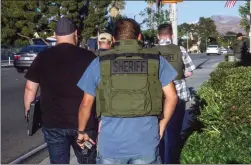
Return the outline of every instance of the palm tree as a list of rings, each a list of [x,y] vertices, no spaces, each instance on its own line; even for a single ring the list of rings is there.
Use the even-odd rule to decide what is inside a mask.
[[[110,16],[113,18],[115,18],[120,15],[122,10],[125,9],[125,1],[123,0],[113,0],[110,5],[110,10],[109,8]]]
[[[148,4],[148,5],[150,9],[155,2],[156,6],[156,10],[158,14],[159,9],[161,6],[161,0],[145,0]]]
[[[109,10],[108,8],[110,15],[109,13],[110,17],[106,25],[104,31],[105,29],[105,32],[111,33],[111,35],[114,29],[116,20],[118,20],[122,18],[125,18],[125,16],[122,16],[121,13],[122,10],[125,9],[125,1],[123,0],[112,0],[110,4]]]

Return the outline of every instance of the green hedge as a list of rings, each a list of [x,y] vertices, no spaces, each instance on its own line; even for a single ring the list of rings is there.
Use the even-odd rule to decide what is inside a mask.
[[[201,163],[212,164],[219,163],[223,164],[232,163],[251,163],[251,67],[246,67],[240,66],[240,63],[234,62],[232,63],[224,62],[219,64],[216,70],[212,72],[208,81],[204,83],[198,93],[197,105],[200,105],[201,113],[198,119],[204,125],[202,133],[193,133],[186,142],[181,155],[181,163],[190,163],[188,164]]]

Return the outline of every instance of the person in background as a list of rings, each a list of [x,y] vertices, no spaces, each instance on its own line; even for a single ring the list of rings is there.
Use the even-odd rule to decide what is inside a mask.
[[[99,48],[96,52],[95,50],[95,55],[98,56],[99,56],[100,51],[103,51],[111,49],[112,45],[112,35],[108,33],[101,33],[98,37],[98,46]]]
[[[108,33],[101,33],[98,37],[98,42],[99,48],[96,52],[95,50],[95,55],[98,56],[100,55],[98,54],[102,51],[105,51],[111,49],[112,45],[112,35]],[[99,127],[98,132],[100,132],[101,121],[100,123],[99,121]]]
[[[55,47],[50,48],[40,53],[35,59],[25,76],[27,80],[25,87],[24,99],[25,117],[29,111],[31,102],[35,99],[39,86],[40,88],[40,104],[42,124],[42,129],[45,141],[47,143],[51,164],[70,164],[70,147],[72,146],[75,152],[75,154],[79,163],[90,164],[94,164],[96,157],[96,148],[94,147],[85,155],[82,154],[82,150],[76,143],[78,132],[78,111],[84,92],[78,88],[76,84],[88,66],[96,57],[93,53],[85,49],[76,46],[77,42],[77,32],[76,27],[72,20],[63,17],[59,19],[56,25],[56,30],[55,28],[57,42]],[[98,123],[95,113],[95,106],[85,129],[89,136],[94,139],[97,137]]]
[[[159,45],[153,48],[159,51],[161,55],[167,59],[169,63],[173,66],[178,74],[174,81],[174,82],[179,100],[173,115],[166,129],[164,137],[164,153],[162,153],[163,159],[163,164],[175,164],[179,163],[179,152],[178,147],[180,144],[180,135],[182,130],[182,126],[185,112],[185,108],[186,102],[191,100],[190,92],[186,84],[185,78],[192,76],[195,67],[190,57],[184,48],[184,47],[173,44],[172,41],[173,32],[171,24],[163,24],[158,27],[158,33]]]
[[[236,62],[237,61],[242,61],[245,56],[247,55],[247,51],[248,51],[247,45],[245,41],[243,41],[243,37],[242,33],[238,33],[236,36],[236,40],[233,44],[232,46],[233,50],[233,52],[235,55]]]
[[[157,164],[161,163],[159,155],[159,142],[163,135],[166,126],[173,113],[175,107],[177,103],[177,97],[174,85],[172,81],[177,75],[175,71],[162,56],[159,56],[157,51],[150,49],[144,49],[140,41],[140,25],[131,19],[121,19],[116,24],[114,38],[114,48],[106,51],[102,51],[98,57],[92,62],[78,83],[78,85],[85,93],[79,111],[79,134],[78,139],[80,147],[84,145],[80,141],[93,141],[85,132],[87,122],[91,113],[91,108],[96,97],[97,113],[101,118],[101,127],[98,139],[98,150],[97,163],[106,164]],[[162,110],[162,96],[165,95],[164,108],[164,117],[158,123],[158,117]]]
[[[88,50],[89,50],[93,52],[94,52],[98,49],[97,40],[97,33],[95,30],[92,34],[92,35],[87,41]]]

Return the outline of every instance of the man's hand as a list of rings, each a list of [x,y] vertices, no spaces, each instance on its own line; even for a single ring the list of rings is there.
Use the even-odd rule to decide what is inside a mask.
[[[185,72],[185,77],[187,78],[192,76],[193,74],[193,72]]]
[[[25,120],[27,120],[27,115],[30,108],[30,106],[31,102],[35,99],[36,95],[39,85],[38,83],[33,82],[29,80],[28,79],[25,86],[24,99],[24,108]]]
[[[79,109],[78,122],[79,128],[78,130],[84,131],[86,127],[88,121],[91,114],[92,106],[94,102],[95,98],[95,97],[87,93],[84,93],[84,97],[83,98]],[[79,135],[80,140],[82,140],[86,137],[87,138],[89,138],[89,136],[84,134],[85,135]]]
[[[25,119],[28,123],[29,114],[29,110],[25,110]]]
[[[88,141],[92,143],[94,146],[96,144],[88,135],[87,133],[83,134],[78,134],[77,144],[82,148],[84,148],[84,145],[86,141]]]
[[[165,99],[164,101],[163,118],[159,123],[159,132],[160,138],[162,138],[166,128],[167,124],[171,118],[175,109],[176,105],[178,101],[178,96],[177,96],[175,87],[173,83],[174,82],[172,82],[167,85],[168,86],[163,87],[163,91]]]

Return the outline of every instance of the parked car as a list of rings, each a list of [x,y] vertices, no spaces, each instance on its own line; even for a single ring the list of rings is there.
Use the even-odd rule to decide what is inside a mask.
[[[38,54],[40,52],[44,51],[46,49],[51,47],[52,46],[42,45],[30,45],[23,47],[19,52],[14,55],[14,66],[17,70],[20,73],[24,72],[24,70],[29,68],[35,58]]]
[[[229,51],[225,48],[222,48],[221,51],[222,54],[227,54],[228,52]]]
[[[206,53],[207,55],[214,54],[221,55],[221,48],[217,45],[209,45],[207,48]]]

